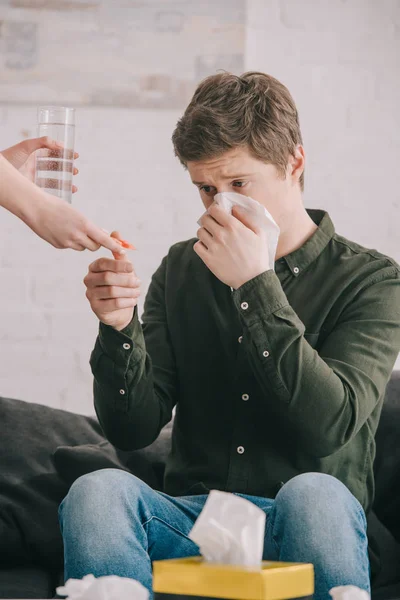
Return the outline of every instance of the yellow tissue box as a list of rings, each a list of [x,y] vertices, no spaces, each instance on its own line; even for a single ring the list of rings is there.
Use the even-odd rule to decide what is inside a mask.
[[[155,600],[165,600],[168,596],[188,597],[189,600],[194,600],[193,597],[226,599],[233,600],[281,600],[310,597],[314,592],[314,570],[312,564],[289,563],[264,561],[260,569],[255,569],[230,565],[224,565],[208,563],[200,557],[157,561],[153,562],[153,589],[155,596]]]

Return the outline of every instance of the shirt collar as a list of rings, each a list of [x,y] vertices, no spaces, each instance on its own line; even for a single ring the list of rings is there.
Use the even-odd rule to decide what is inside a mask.
[[[287,265],[294,276],[297,277],[321,254],[333,237],[335,233],[335,229],[332,220],[327,212],[320,210],[307,210],[310,217],[318,227],[315,233],[307,240],[303,246],[290,254],[280,259],[276,263],[276,268],[278,272],[282,265]]]

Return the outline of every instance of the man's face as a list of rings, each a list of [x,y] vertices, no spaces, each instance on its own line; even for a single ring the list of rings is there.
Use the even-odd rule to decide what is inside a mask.
[[[207,210],[212,203],[216,193],[231,191],[249,196],[267,208],[279,225],[284,222],[286,217],[293,206],[293,195],[299,195],[300,190],[298,181],[304,166],[304,157],[302,148],[300,146],[299,155],[290,160],[285,178],[280,175],[274,165],[264,163],[251,155],[247,148],[235,148],[214,159],[188,162],[187,166],[193,183],[199,188],[202,201]]]

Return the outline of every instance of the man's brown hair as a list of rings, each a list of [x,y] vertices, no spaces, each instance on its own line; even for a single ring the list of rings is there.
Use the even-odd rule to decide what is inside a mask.
[[[239,77],[230,73],[224,72],[206,78],[198,86],[183,116],[178,122],[172,137],[175,153],[185,167],[189,161],[194,161],[214,158],[235,147],[247,147],[253,155],[261,161],[275,165],[281,176],[285,177],[289,156],[294,155],[297,145],[302,144],[302,140],[297,109],[290,93],[286,87],[272,76],[258,72],[248,72]],[[300,179],[300,187],[304,190],[304,172]]]

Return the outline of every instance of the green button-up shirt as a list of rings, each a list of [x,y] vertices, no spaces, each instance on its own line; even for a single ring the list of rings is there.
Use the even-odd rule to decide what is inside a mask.
[[[154,441],[176,407],[172,448],[165,474],[165,491],[172,495],[196,494],[215,489],[274,498],[283,483],[304,472],[320,472],[335,476],[349,488],[366,510],[370,507],[374,494],[373,469],[376,432],[386,386],[400,348],[400,270],[393,260],[338,236],[328,215],[320,211],[309,211],[319,228],[300,249],[276,262],[276,270],[263,273],[233,292],[210,272],[193,250],[194,239],[174,245],[153,277],[145,303],[141,325],[136,315],[131,323],[122,333],[102,324],[91,359],[96,412],[107,438],[116,446],[124,450],[143,448]]]

